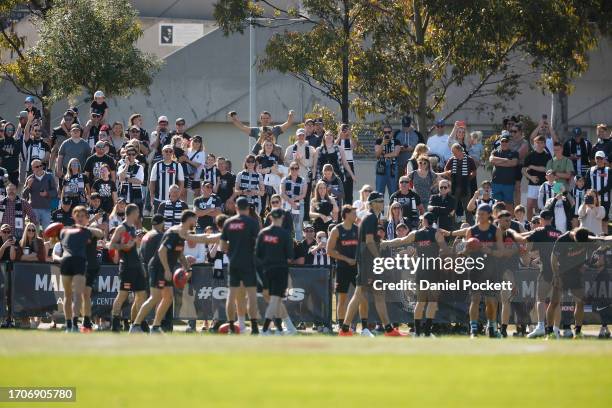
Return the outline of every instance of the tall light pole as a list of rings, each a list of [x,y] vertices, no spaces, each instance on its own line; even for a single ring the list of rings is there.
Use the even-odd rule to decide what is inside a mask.
[[[255,18],[251,17],[249,19],[249,123],[250,127],[257,127],[257,109],[256,102],[257,98],[256,69],[256,43]],[[249,137],[249,153],[251,152],[253,145],[253,138]]]

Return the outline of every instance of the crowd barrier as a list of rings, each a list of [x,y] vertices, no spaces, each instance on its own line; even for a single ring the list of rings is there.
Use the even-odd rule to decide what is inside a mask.
[[[14,317],[61,315],[63,291],[58,265],[46,263],[26,263],[16,262],[11,272],[11,304]],[[309,266],[289,267],[289,290],[285,304],[293,321],[328,323],[332,320],[332,272],[328,268]],[[175,288],[174,316],[179,319],[198,319],[202,320],[225,319],[225,301],[228,291],[224,281],[213,279],[212,267],[205,265],[194,265],[191,283],[181,290]],[[588,269],[584,274],[585,290],[585,324],[599,324],[601,313],[612,313],[612,274],[605,270],[602,274]],[[511,299],[513,310],[513,321],[516,317],[522,323],[535,321],[535,305],[537,269],[517,269],[514,276],[516,290]],[[102,265],[92,298],[93,316],[110,316],[112,304],[119,287],[118,265]],[[467,324],[469,296],[467,291],[441,292],[436,322]],[[404,323],[412,322],[416,296],[413,291],[406,290],[398,291],[386,291],[386,300],[390,321]],[[385,282],[414,281],[414,275],[402,270],[392,270],[378,276]],[[566,320],[570,321],[573,310],[572,296],[568,292],[563,295],[562,309]],[[374,304],[370,300],[369,317],[371,321],[378,321]],[[454,280],[466,278],[462,275],[451,273],[446,278]],[[259,294],[259,307],[262,315],[265,309],[265,302]],[[129,305],[124,307],[124,315],[129,316]],[[5,286],[0,282],[0,291]]]

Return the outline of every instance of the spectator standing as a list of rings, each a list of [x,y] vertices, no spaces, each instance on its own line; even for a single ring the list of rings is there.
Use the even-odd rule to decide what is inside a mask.
[[[317,157],[315,148],[310,145],[306,140],[306,133],[305,129],[301,128],[297,130],[296,135],[297,141],[286,149],[284,160],[288,166],[292,162],[296,162],[299,167],[298,173],[306,185],[306,188],[303,213],[304,219],[308,219],[310,201],[312,186],[314,179],[313,175],[316,170]]]
[[[550,170],[554,171],[556,175],[564,185],[567,190],[570,185],[570,181],[574,176],[575,172],[573,163],[568,157],[564,156],[563,149],[562,145],[559,143],[555,143],[553,149],[553,156],[551,160],[547,163],[546,168],[547,171]]]
[[[384,197],[386,188],[390,197],[396,191],[397,187],[398,169],[397,158],[401,150],[400,141],[392,137],[392,127],[386,124],[383,128],[383,137],[375,140],[375,154],[377,159],[376,168],[376,191],[380,192]]]
[[[427,208],[432,190],[438,185],[438,175],[431,169],[431,165],[428,156],[422,155],[417,160],[418,168],[408,174],[408,179],[412,185],[414,190],[420,198],[423,206]]]
[[[404,174],[406,170],[406,165],[412,154],[417,144],[424,143],[423,136],[414,128],[412,118],[407,115],[402,118],[402,129],[395,133],[394,137],[398,142],[400,146],[400,151],[397,159],[399,172],[398,177]],[[380,191],[377,187],[377,191],[384,193],[384,191]]]
[[[73,207],[79,205],[85,205],[89,196],[90,188],[89,178],[81,171],[81,164],[77,158],[72,158],[68,164],[68,169],[62,181],[61,197],[70,199],[72,203]]]
[[[456,203],[455,214],[460,221],[472,217],[466,211],[467,205],[472,195],[471,190],[472,180],[476,180],[477,169],[472,158],[466,155],[462,146],[458,142],[452,146],[453,156],[446,162],[444,176],[450,179],[452,189],[451,193]],[[471,218],[466,221],[470,222]]]
[[[324,165],[328,164],[332,165],[334,173],[343,181],[347,173],[352,179],[356,179],[354,174],[346,159],[344,150],[339,147],[335,142],[333,133],[331,131],[327,131],[324,136],[323,144],[317,148],[316,152],[317,162],[317,173],[316,180],[321,178]]]
[[[194,211],[198,217],[197,224],[197,233],[203,233],[207,227],[215,227],[215,218],[222,213],[222,208],[223,202],[220,197],[213,193],[213,185],[209,182],[205,182],[202,186],[201,191],[201,195],[195,198],[193,205]]]
[[[292,161],[289,166],[289,174],[281,180],[280,191],[281,198],[282,198],[285,210],[290,211],[293,224],[293,228],[295,232],[295,240],[302,240],[302,224],[304,217],[304,202],[306,198],[307,189],[305,180],[300,176],[299,171],[300,167],[297,161]]]
[[[589,168],[589,161],[592,156],[592,146],[591,142],[583,137],[583,133],[581,128],[577,127],[572,130],[573,137],[566,141],[563,147],[563,155],[567,157],[572,161],[575,175],[585,175]]]
[[[169,131],[168,126],[168,118],[162,114],[158,119],[156,130],[151,133],[150,139],[150,143],[149,162],[152,164],[164,159],[163,158],[163,153],[162,151],[164,147],[171,144],[172,137]]]
[[[435,133],[430,136],[427,141],[427,145],[431,153],[439,156],[440,160],[440,164],[443,165],[447,159],[449,159],[451,155],[451,151],[448,143],[449,135],[445,133],[445,124],[444,120],[440,119],[435,122]]]
[[[190,202],[198,195],[201,189],[201,179],[202,167],[205,160],[206,154],[203,148],[202,137],[196,134],[189,142],[189,148],[186,152],[187,158],[185,162],[187,186],[188,193],[187,196],[187,201]]]
[[[21,151],[21,142],[14,139],[16,128],[14,124],[9,121],[2,126],[0,126],[0,158],[2,167],[8,172],[8,178],[11,183],[17,186],[19,185],[19,159]]]
[[[515,173],[515,177],[513,198],[514,202],[507,209],[512,210],[517,205],[521,205],[521,187],[522,173],[521,169],[525,158],[529,151],[529,143],[524,139],[523,127],[522,123],[516,123],[510,130],[510,136],[509,145],[510,149],[518,154],[518,163],[514,169]]]
[[[410,181],[408,176],[401,176],[399,182],[399,190],[392,194],[390,198],[390,203],[398,202],[401,206],[402,210],[402,215],[405,220],[402,220],[409,228],[414,229],[418,228],[420,215],[424,214],[424,208],[420,198],[417,193],[410,188]]]
[[[515,151],[510,149],[510,140],[507,136],[500,139],[500,147],[493,151],[488,159],[493,166],[492,181],[493,198],[497,200],[506,203],[506,208],[513,208],[515,188],[516,172],[516,168],[519,163],[519,154]]]
[[[165,228],[167,229],[175,225],[181,224],[181,216],[183,211],[188,209],[188,205],[183,201],[180,200],[180,194],[181,190],[178,185],[171,185],[168,191],[169,196],[167,200],[161,202],[157,210],[157,214],[164,216],[164,220]]]
[[[586,228],[591,231],[595,235],[602,235],[604,232],[602,224],[607,212],[605,208],[599,203],[599,194],[593,189],[588,190],[583,203],[579,206],[578,213],[580,221],[580,227]]]
[[[122,122],[117,121],[112,124],[111,131],[109,135],[109,141],[108,141],[115,151],[116,152],[120,152],[121,149],[129,139],[125,137],[124,127]]]
[[[80,163],[84,166],[84,171],[91,184],[101,177],[100,173],[103,166],[107,166],[111,180],[116,180],[116,166],[115,161],[112,157],[105,153],[106,149],[106,143],[102,141],[98,141],[95,145],[94,154],[88,157],[84,163]]]
[[[36,215],[42,228],[46,228],[51,222],[51,202],[58,198],[57,186],[53,175],[44,171],[44,166],[40,160],[36,159],[31,163],[33,173],[25,179],[25,187],[22,194],[24,200],[28,201],[32,205],[32,210]]]
[[[79,164],[79,171],[84,166],[89,156],[90,156],[91,148],[87,142],[81,138],[82,132],[81,126],[77,124],[72,124],[70,132],[70,138],[64,141],[59,149],[56,167],[56,171],[55,175],[59,178],[63,177],[72,159],[76,159]]]
[[[249,204],[254,209],[256,214],[260,214],[262,210],[262,197],[265,193],[263,179],[262,175],[255,170],[256,166],[256,159],[254,155],[251,154],[246,157],[244,164],[244,169],[236,175],[235,190],[236,195],[246,197]]]
[[[457,200],[450,194],[450,182],[447,180],[441,180],[438,184],[438,189],[441,193],[432,195],[429,199],[429,204],[427,207],[427,211],[431,212],[436,216],[436,220],[438,224],[438,227],[446,230],[451,231],[455,228],[455,224],[454,220],[455,216],[455,210],[457,207]]]
[[[594,155],[599,151],[603,151],[606,156],[606,160],[610,161],[612,156],[612,140],[611,138],[612,132],[608,132],[608,128],[607,125],[602,123],[597,125],[596,129],[598,140],[597,138],[597,143],[593,146],[592,153],[591,161],[594,163],[595,159]]]
[[[555,143],[559,141],[556,133],[548,121],[547,114],[543,115],[535,129],[531,132],[530,139],[532,146],[536,146],[534,142],[537,136],[543,136],[545,143],[545,148],[551,156],[552,155]]]
[[[546,138],[542,135],[537,135],[533,141],[535,149],[526,156],[522,169],[523,175],[528,179],[527,206],[527,219],[531,219],[534,214],[534,209],[537,208],[537,200],[540,186],[545,182],[546,166],[547,164],[552,158],[550,154],[546,149]]]
[[[14,232],[15,237],[19,240],[23,236],[26,217],[34,224],[38,224],[38,220],[29,202],[21,199],[17,194],[17,187],[10,183],[7,187],[7,196],[0,201],[0,224],[8,224]]]
[[[38,122],[33,122],[33,119],[29,118],[25,126],[22,139],[21,155],[25,163],[24,169],[26,173],[26,176],[32,174],[32,162],[37,159],[41,161],[46,169],[49,163],[50,148],[42,138],[42,130]]]
[[[133,147],[128,147],[126,151],[126,157],[124,163],[119,166],[118,173],[119,185],[118,196],[125,199],[126,202],[132,204],[136,204],[142,213],[144,198],[142,186],[145,179],[144,167],[136,161],[137,152]]]
[[[90,112],[90,119],[86,123],[83,133],[83,139],[88,143],[90,151],[94,148],[96,142],[99,140],[98,137],[100,130],[103,125],[101,120],[104,113],[103,111],[96,109],[92,109]]]
[[[59,126],[53,128],[50,140],[51,142],[50,168],[55,168],[57,156],[60,148],[64,141],[70,138],[71,128],[73,124],[77,123],[76,118],[76,114],[71,108],[65,111],[62,119]],[[56,174],[57,177],[61,177],[60,175]]]
[[[175,121],[175,130],[172,131],[170,135],[171,137],[178,136],[176,135],[181,136],[181,138],[188,141],[191,140],[191,136],[186,132],[186,122],[184,118],[177,118]]]
[[[150,198],[153,209],[157,214],[157,209],[162,202],[168,200],[169,196],[169,188],[173,185],[177,185],[180,191],[183,188],[185,180],[181,164],[173,160],[174,148],[170,145],[165,145],[162,150],[163,159],[152,166],[150,174],[149,185]]]
[[[232,111],[227,114],[232,124],[248,136],[258,141],[261,132],[263,128],[269,128],[274,137],[273,143],[275,143],[279,136],[286,131],[294,123],[294,110],[289,110],[286,122],[280,125],[273,125],[271,114],[266,111],[261,112],[259,119],[261,127],[248,127],[241,122],[236,112]]]
[[[352,174],[355,174],[354,161],[354,148],[356,145],[356,141],[352,135],[350,126],[347,124],[341,124],[339,127],[339,134],[336,142],[344,152],[344,156],[351,170]],[[345,174],[344,185],[344,202],[349,203],[353,203],[353,191],[355,179],[348,174]]]
[[[222,202],[224,207],[229,200],[231,200],[234,195],[236,176],[230,171],[228,167],[228,163],[225,158],[219,157],[217,160],[217,165],[219,172],[218,183],[214,184],[214,192],[218,195]]]
[[[315,149],[317,149],[322,144],[325,132],[322,134],[315,132],[315,125],[313,119],[306,119],[304,123],[305,134],[305,138],[309,145]]]
[[[611,198],[610,190],[612,189],[612,181],[610,178],[610,169],[606,164],[606,157],[604,151],[598,151],[595,156],[596,165],[590,168],[585,178],[586,180],[586,187],[595,191],[600,196],[598,201],[605,210],[603,221],[602,230],[606,235],[608,232],[608,223]]]

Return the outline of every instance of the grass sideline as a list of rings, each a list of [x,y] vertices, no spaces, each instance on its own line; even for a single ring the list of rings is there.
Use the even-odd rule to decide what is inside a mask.
[[[176,334],[154,337],[143,335],[135,336],[95,333],[88,335],[9,330],[0,332],[0,386],[77,386],[77,403],[52,403],[53,407],[184,406],[305,406],[337,404],[359,406],[379,406],[387,403],[430,407],[511,405],[532,406],[569,406],[608,407],[612,405],[612,341],[588,340],[568,340],[552,341],[517,339],[493,340],[482,338],[449,337],[434,339],[384,338],[337,338],[326,336],[300,336],[291,338]],[[4,404],[0,406],[25,407],[24,403]]]

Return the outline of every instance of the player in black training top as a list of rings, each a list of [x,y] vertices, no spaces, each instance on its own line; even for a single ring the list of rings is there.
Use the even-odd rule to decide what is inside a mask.
[[[577,228],[561,235],[554,244],[551,260],[551,265],[553,274],[552,285],[552,294],[547,312],[547,321],[553,321],[557,307],[560,307],[560,302],[563,291],[570,291],[575,301],[575,332],[574,337],[579,338],[583,337],[581,330],[584,312],[584,299],[585,291],[583,274],[587,267],[587,262],[590,258],[592,250],[589,230],[585,228]],[[554,330],[552,326],[547,326],[547,339],[554,339],[559,338],[559,332]]]
[[[285,307],[282,302],[282,298],[286,296],[289,275],[288,260],[293,259],[293,241],[288,231],[283,226],[285,212],[280,208],[275,208],[269,214],[272,224],[259,232],[256,242],[255,251],[257,263],[263,267],[269,293],[269,301],[266,309],[262,335],[270,335],[269,326],[273,320],[278,334],[283,334],[282,321],[290,320]],[[291,334],[296,334],[297,330],[291,324],[286,333]]]
[[[251,328],[253,335],[258,333],[257,319],[259,314],[257,307],[257,282],[254,257],[255,243],[259,230],[259,224],[250,214],[249,201],[244,197],[239,197],[236,201],[237,215],[225,220],[220,241],[220,250],[228,254],[229,262],[229,292],[226,304],[226,311],[231,333],[235,333],[234,323],[236,314],[236,302],[239,292],[241,281],[245,287],[248,300],[248,313],[251,320]]]
[[[345,320],[339,332],[339,336],[353,336],[348,323],[351,322],[360,304],[366,300],[366,293],[371,292],[374,298],[375,304],[380,320],[385,328],[385,336],[402,336],[401,332],[392,326],[389,320],[385,300],[384,291],[374,290],[372,286],[375,278],[373,273],[374,259],[380,257],[380,238],[377,233],[378,227],[378,219],[384,207],[384,196],[380,193],[375,191],[369,194],[368,201],[370,210],[359,226],[359,230],[357,250],[358,269],[357,278],[357,286],[353,296],[349,303],[345,317]]]
[[[87,227],[89,222],[87,210],[84,206],[77,206],[72,211],[72,215],[74,222],[74,226],[62,229],[59,236],[63,252],[62,258],[60,262],[60,269],[64,292],[63,308],[66,320],[66,332],[78,332],[78,316],[81,310],[81,303],[85,287],[86,279],[85,274],[87,270],[87,246],[94,238],[103,238],[103,232],[95,228]],[[75,300],[73,305],[73,292]]]
[[[86,284],[83,295],[83,324],[80,329],[81,332],[88,333],[93,331],[93,326],[91,318],[92,308],[92,303],[91,298],[99,275],[100,265],[100,261],[98,257],[98,238],[92,235],[92,238],[88,244],[86,250],[87,266],[86,275]],[[92,227],[99,228],[96,223],[89,225]]]
[[[347,204],[342,207],[341,213],[342,223],[334,227],[330,233],[329,239],[327,243],[327,252],[328,256],[336,260],[336,283],[335,288],[338,296],[337,303],[337,313],[339,326],[343,326],[348,304],[348,292],[351,284],[356,287],[357,266],[356,253],[358,242],[358,228],[355,224],[357,216],[357,212],[355,208]],[[361,335],[365,337],[374,337],[368,328],[368,308],[367,299],[360,304],[359,310],[361,319],[362,327]]]
[[[383,242],[384,247],[389,247],[400,246],[414,243],[416,256],[426,260],[425,265],[428,267],[422,267],[417,269],[415,275],[416,290],[417,300],[414,311],[414,328],[416,337],[423,335],[427,337],[431,336],[432,323],[438,308],[439,291],[425,289],[421,289],[420,281],[427,281],[431,283],[436,283],[441,281],[441,270],[437,260],[441,256],[441,252],[446,253],[448,249],[443,233],[439,229],[432,227],[437,218],[434,213],[428,212],[422,216],[422,228],[411,232],[405,237]],[[422,326],[423,315],[425,315],[425,322]]]
[[[193,234],[189,232],[195,228],[197,221],[197,214],[190,210],[184,210],[181,216],[181,223],[166,230],[162,238],[159,250],[155,254],[148,264],[150,291],[150,296],[142,305],[130,328],[130,333],[142,332],[142,323],[151,310],[156,307],[154,321],[150,333],[155,334],[163,333],[160,326],[162,320],[173,301],[173,274],[180,261],[189,278],[191,274],[190,266],[183,253],[184,246],[186,240],[208,244],[218,240],[219,234]]]
[[[111,238],[110,247],[118,251],[120,256],[119,271],[120,284],[119,291],[114,301],[112,309],[112,321],[111,328],[113,332],[119,332],[121,329],[121,310],[130,292],[134,292],[134,300],[131,310],[131,321],[134,321],[139,310],[146,298],[146,284],[145,275],[136,245],[136,230],[135,225],[139,222],[140,216],[139,206],[130,203],[126,208],[125,213],[125,221],[116,228]]]
[[[526,236],[528,244],[528,250],[534,250],[538,251],[540,260],[539,272],[536,283],[536,307],[538,322],[536,327],[526,336],[529,338],[536,338],[546,335],[546,327],[554,325],[554,321],[546,322],[546,308],[551,296],[552,286],[552,278],[551,257],[554,244],[562,233],[555,228],[553,224],[553,220],[554,214],[552,210],[543,210],[540,214],[540,223],[541,227],[535,229]]]

